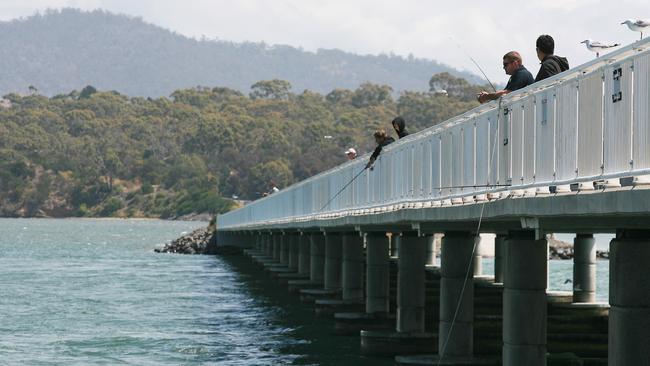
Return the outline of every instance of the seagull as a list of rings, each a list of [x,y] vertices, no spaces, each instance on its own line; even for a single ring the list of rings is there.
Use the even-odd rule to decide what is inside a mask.
[[[629,19],[621,23],[622,26],[623,24],[627,25],[630,30],[641,33],[641,38],[639,39],[643,39],[643,31],[650,28],[650,20],[633,20]]]
[[[610,48],[616,47],[620,45],[619,43],[604,43],[596,41],[592,41],[591,39],[587,39],[579,43],[584,43],[589,51],[596,52],[596,56],[599,57],[599,53]]]

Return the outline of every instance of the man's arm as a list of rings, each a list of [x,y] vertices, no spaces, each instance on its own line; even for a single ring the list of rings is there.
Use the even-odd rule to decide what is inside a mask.
[[[368,163],[367,163],[365,168],[367,169],[371,167],[372,166],[379,155],[381,153],[382,147],[381,145],[378,145],[371,156]]]
[[[510,90],[505,89],[503,90],[497,91],[493,93],[490,93],[483,91],[477,95],[477,99],[481,104],[485,103],[489,101],[495,100],[506,94],[510,93]]]

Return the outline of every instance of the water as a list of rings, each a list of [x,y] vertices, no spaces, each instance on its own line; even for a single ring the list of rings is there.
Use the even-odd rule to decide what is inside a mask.
[[[571,292],[573,288],[572,278],[573,278],[573,260],[549,260],[548,291],[566,291]],[[608,302],[609,278],[609,260],[597,260],[597,267],[596,300],[599,302]],[[482,272],[491,276],[494,272],[494,262],[493,258],[483,258],[482,263]]]
[[[0,219],[0,365],[278,365],[301,364],[342,365],[390,365],[389,361],[358,357],[358,338],[330,336],[334,326],[330,320],[314,318],[313,311],[298,302],[297,298],[252,270],[250,262],[241,257],[191,256],[153,253],[152,248],[206,223],[141,220],[40,220]]]
[[[242,257],[189,256],[152,253],[155,247],[205,223],[144,220],[46,220],[0,219],[0,365],[341,365],[392,365],[392,360],[358,356],[359,337],[332,336],[332,320],[316,318],[310,308],[299,303],[298,298],[259,273],[247,259]],[[571,261],[552,261],[550,265],[551,289],[571,291],[571,284],[564,284],[564,279],[571,278]],[[607,299],[607,261],[599,261],[599,299]],[[484,273],[491,273],[492,260],[485,259]]]

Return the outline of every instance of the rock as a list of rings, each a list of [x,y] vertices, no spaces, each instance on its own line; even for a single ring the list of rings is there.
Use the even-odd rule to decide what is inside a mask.
[[[153,249],[157,253],[168,253],[191,254],[205,254],[207,250],[208,244],[213,237],[212,231],[208,228],[201,228],[179,238],[167,243],[161,248]]]

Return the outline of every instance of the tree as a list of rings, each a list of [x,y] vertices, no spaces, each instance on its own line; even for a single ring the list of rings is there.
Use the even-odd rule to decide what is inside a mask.
[[[447,95],[461,99],[463,101],[472,101],[476,100],[476,95],[482,90],[488,89],[489,87],[470,84],[467,80],[453,76],[447,72],[437,74],[433,75],[429,81],[430,92],[435,93],[440,93],[445,91]]]
[[[335,89],[326,95],[326,99],[329,103],[336,104],[350,104],[354,95],[353,91],[346,89]]]
[[[167,217],[189,212],[221,212],[231,206],[223,197],[239,196],[243,199],[253,199],[268,191],[271,181],[281,189],[346,161],[342,151],[352,146],[362,153],[371,151],[375,145],[371,132],[378,128],[390,129],[390,121],[399,111],[406,119],[411,133],[463,112],[477,105],[476,101],[465,102],[454,96],[445,97],[427,92],[404,92],[395,103],[390,86],[366,83],[354,90],[336,89],[325,95],[307,90],[299,94],[292,94],[287,81],[272,80],[256,83],[250,97],[224,87],[198,87],[178,90],[168,98],[129,97],[115,92],[93,92],[94,88],[50,98],[42,95],[7,94],[12,108],[0,108],[0,215],[19,215],[47,213],[80,213],[87,216],[122,214]]]
[[[250,99],[272,99],[285,100],[289,99],[291,92],[291,85],[288,81],[276,79],[268,80],[260,81],[252,85],[251,88]]]
[[[418,92],[404,92],[398,100],[397,109],[397,113],[404,117],[412,130],[418,130],[430,127],[462,113],[480,104],[475,100],[464,102],[452,97],[452,98],[437,94]]]
[[[392,102],[391,94],[393,89],[387,85],[380,85],[369,83],[363,83],[354,92],[351,99],[351,103],[358,108],[379,105]]]
[[[251,177],[250,183],[252,184],[251,191],[261,193],[268,192],[272,183],[280,189],[285,188],[293,181],[293,175],[289,167],[289,164],[284,160],[272,160],[272,161],[256,164],[251,170]]]
[[[85,99],[89,98],[98,91],[97,90],[97,89],[90,85],[89,85],[85,87],[84,87],[80,93],[79,96],[80,99]]]
[[[113,180],[115,176],[119,173],[123,166],[119,156],[112,148],[109,148],[104,157],[103,162],[105,170],[106,175],[107,187],[109,191],[113,191]]]

